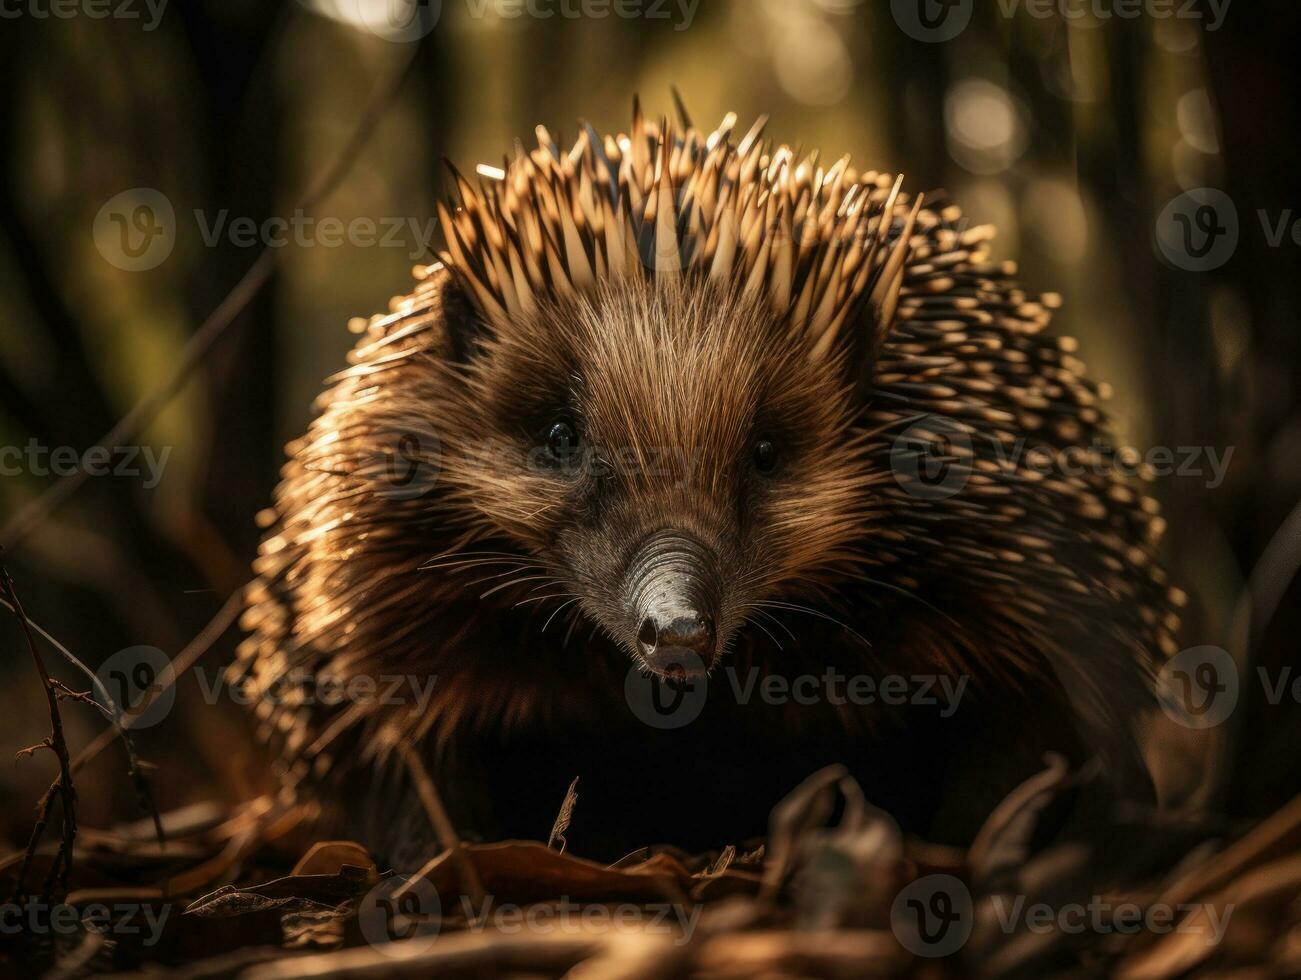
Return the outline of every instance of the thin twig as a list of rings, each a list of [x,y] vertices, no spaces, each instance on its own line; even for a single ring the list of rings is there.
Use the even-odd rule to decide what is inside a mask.
[[[37,803],[38,815],[29,838],[24,857],[14,889],[11,895],[11,901],[18,901],[23,895],[26,878],[51,815],[54,800],[62,785],[62,777],[55,778]],[[51,867],[51,873],[60,866],[57,858],[55,863]]]
[[[140,703],[130,715],[120,714],[120,735],[128,755],[128,769],[141,809],[150,815],[160,847],[165,846],[165,833],[144,765],[135,753],[129,734],[133,719],[139,719],[153,700],[169,688],[205,654],[237,617],[243,603],[244,586],[232,593],[214,617],[172,662],[172,670],[165,672],[159,683],[146,689]],[[100,733],[73,761],[74,772],[97,756],[114,739],[115,729],[108,729]]]
[[[76,691],[56,679],[54,683],[58,697],[62,700],[66,700],[75,701],[89,705],[98,709],[102,707],[94,700],[89,691]]]
[[[103,699],[103,703],[92,700],[91,702],[107,720],[112,721],[116,718],[113,710],[114,702],[108,689],[91,669],[37,622],[28,620],[34,632],[43,639],[73,667],[85,675]],[[0,597],[0,605],[12,612],[14,608],[7,599]]]
[[[445,850],[450,851],[457,868],[464,893],[469,896],[476,908],[482,908],[484,895],[482,884],[470,855],[464,848],[445,808],[436,786],[415,749],[408,743],[404,741],[398,744],[403,759],[440,844]]]
[[[116,737],[120,737],[128,756],[128,773],[136,790],[141,808],[150,815],[160,847],[165,845],[165,834],[145,771],[145,765],[136,753],[130,737],[131,720],[141,716],[150,703],[170,687],[203,656],[235,620],[242,607],[244,587],[232,594],[205,627],[174,659],[172,670],[164,673],[157,684],[146,691],[136,712],[130,715],[119,713],[112,717],[114,727],[103,731],[76,755],[69,768],[74,775],[97,757]],[[54,797],[61,785],[61,777],[56,777],[38,803],[39,816],[29,840],[27,853],[19,880],[21,884],[47,823]],[[44,638],[57,647],[59,642],[37,626]],[[41,742],[31,752],[45,746]]]
[[[133,719],[141,717],[149,705],[169,688],[203,656],[234,622],[242,608],[244,586],[233,592],[209,622],[172,661],[172,669],[163,673],[155,684],[150,686],[130,715],[122,714],[121,728],[123,736],[130,731]],[[114,740],[117,729],[105,729],[72,760],[74,773],[90,762]]]
[[[76,833],[76,792],[72,779],[71,762],[64,733],[59,704],[59,688],[51,678],[36,645],[35,638],[3,559],[3,548],[0,548],[0,579],[24,633],[30,653],[38,671],[48,703],[51,732],[46,744],[54,751],[58,759],[60,774],[40,802],[39,832],[34,829],[16,885],[16,895],[21,896],[34,853],[49,817],[56,790],[62,804],[62,840],[43,890],[47,899],[51,884],[57,881],[61,893],[65,892],[72,865]]]
[[[87,675],[95,689],[99,692],[105,703],[98,702],[88,693],[76,692],[55,679],[54,683],[60,699],[81,701],[93,707],[108,719],[115,727],[105,734],[110,742],[115,733],[120,736],[128,757],[128,774],[136,790],[142,810],[152,816],[160,845],[166,845],[161,823],[144,770],[145,765],[140,758],[127,728],[122,725],[123,716],[116,707],[108,690],[90,669],[58,640],[38,623],[28,620],[31,629],[57,651],[70,664]],[[74,775],[81,770],[84,752],[73,760],[72,771]],[[19,756],[28,755],[43,747],[48,747],[44,742],[20,751]],[[6,599],[0,597],[0,605],[14,612],[16,608]]]

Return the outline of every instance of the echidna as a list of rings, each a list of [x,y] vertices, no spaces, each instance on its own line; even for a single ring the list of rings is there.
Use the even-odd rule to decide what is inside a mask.
[[[661,840],[704,847],[760,832],[772,803],[807,773],[831,760],[856,767],[873,797],[918,831],[959,838],[1050,749],[1099,760],[1121,793],[1151,793],[1133,729],[1149,704],[1153,663],[1172,652],[1181,596],[1151,556],[1164,522],[1109,461],[1099,385],[1085,378],[1072,341],[1046,333],[1057,298],[1020,289],[1013,264],[989,261],[990,226],[967,227],[958,208],[907,194],[899,178],[764,142],[762,120],[737,140],[731,113],[713,133],[646,119],[635,108],[630,135],[604,136],[585,125],[567,150],[540,126],[537,147],[457,182],[458,199],[439,209],[446,249],[387,314],[353,322],[362,335],[306,435],[292,443],[259,558],[237,671],[265,695],[256,710],[293,786],[316,793],[345,831],[383,852],[432,839],[395,748],[406,742],[428,760],[466,833],[544,836],[573,776],[585,775],[572,833],[594,854]],[[627,705],[629,671],[688,680],[709,673],[709,699],[692,723],[661,730],[641,723]],[[833,676],[872,679],[881,697],[765,697],[765,679]],[[885,697],[884,678],[897,676],[920,692],[936,677],[972,680],[963,703],[936,711],[925,697]]]

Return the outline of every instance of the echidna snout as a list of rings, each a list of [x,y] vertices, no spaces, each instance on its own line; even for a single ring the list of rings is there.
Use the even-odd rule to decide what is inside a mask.
[[[675,532],[662,532],[653,537],[639,550],[630,563],[627,579],[631,620],[636,631],[635,647],[642,661],[658,675],[688,678],[704,674],[718,655],[716,562],[708,548],[692,538]]]

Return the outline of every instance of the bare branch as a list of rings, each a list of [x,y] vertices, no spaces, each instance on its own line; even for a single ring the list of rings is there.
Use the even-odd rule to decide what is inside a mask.
[[[456,864],[464,892],[470,897],[476,907],[482,907],[484,894],[482,883],[472,860],[463,847],[433,781],[415,749],[406,742],[401,742],[398,747],[441,846],[451,853]]]
[[[41,817],[30,841],[16,885],[16,894],[21,895],[34,853],[49,817],[56,789],[62,804],[62,840],[44,889],[47,893],[56,881],[61,892],[66,891],[68,876],[71,869],[76,835],[76,793],[72,780],[71,763],[59,708],[59,690],[63,686],[52,680],[37,648],[34,634],[16,592],[13,581],[3,561],[3,548],[0,548],[0,581],[21,626],[47,698],[51,728],[51,733],[45,744],[53,750],[58,758],[60,775],[42,799],[40,807]]]

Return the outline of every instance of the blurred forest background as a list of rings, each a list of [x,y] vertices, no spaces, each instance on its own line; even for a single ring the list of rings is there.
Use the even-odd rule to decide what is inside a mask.
[[[906,175],[911,189],[945,188],[976,222],[998,224],[997,256],[1018,259],[1027,285],[1063,293],[1057,330],[1077,337],[1093,375],[1113,382],[1115,431],[1124,445],[1233,449],[1226,479],[1172,475],[1155,485],[1168,517],[1167,560],[1195,601],[1183,645],[1214,644],[1269,664],[1295,664],[1301,605],[1295,573],[1301,546],[1301,428],[1298,384],[1301,245],[1288,233],[1276,247],[1264,230],[1301,211],[1296,42],[1301,9],[1293,0],[1243,0],[1191,17],[1033,17],[1009,3],[976,3],[970,27],[945,44],[917,41],[894,19],[898,5],[874,0],[716,0],[663,4],[664,17],[503,17],[497,3],[447,0],[418,40],[373,29],[388,0],[170,0],[150,30],[150,7],[134,2],[138,17],[35,16],[48,2],[8,2],[0,39],[0,446],[91,447],[133,405],[164,382],[196,329],[254,263],[261,249],[225,233],[206,243],[204,229],[221,219],[290,217],[311,184],[341,156],[375,89],[413,57],[412,69],[345,177],[310,213],[319,218],[405,222],[394,245],[291,245],[275,250],[275,273],[136,443],[168,458],[161,479],[93,477],[43,522],[14,523],[57,478],[27,470],[0,476],[6,560],[29,615],[93,667],[118,649],[147,643],[174,655],[247,579],[258,536],[254,515],[269,502],[286,440],[302,431],[323,378],[344,365],[350,316],[370,314],[409,288],[411,265],[432,258],[421,237],[448,182],[441,156],[466,169],[496,161],[539,122],[571,136],[580,117],[610,131],[626,127],[634,92],[653,114],[672,113],[669,85],[677,85],[698,125],[770,113],[770,137]],[[153,782],[160,810],[215,793],[246,793],[262,776],[233,705],[206,706],[193,677],[183,679],[170,717],[138,735],[139,751],[159,768]],[[1301,786],[1295,702],[1267,705],[1260,685],[1246,685],[1230,765],[1214,765],[1212,795],[1239,812],[1263,812]],[[1165,261],[1153,238],[1159,214],[1180,193],[1207,185],[1225,191],[1240,215],[1240,243],[1229,262],[1210,272],[1188,272]],[[96,217],[117,194],[141,187],[162,193],[176,213],[174,249],[156,267],[132,272],[105,258]],[[48,731],[43,694],[15,622],[0,615],[0,751],[17,751]],[[95,827],[141,816],[116,745],[78,778],[82,823]],[[35,802],[55,771],[48,753],[0,767],[0,808],[10,840],[25,840]],[[88,707],[63,705],[74,752],[105,726]],[[213,679],[238,637],[232,628],[203,661]]]

